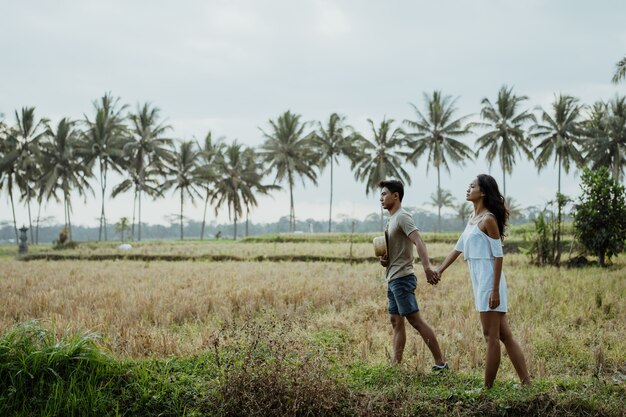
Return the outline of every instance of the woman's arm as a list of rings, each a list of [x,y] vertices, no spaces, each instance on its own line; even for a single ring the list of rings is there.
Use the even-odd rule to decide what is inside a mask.
[[[455,261],[462,252],[453,249],[448,255],[442,263],[436,268],[436,272],[440,275]]]
[[[489,298],[489,309],[496,309],[500,304],[499,288],[503,262],[503,257],[494,257],[494,276],[492,292]],[[484,232],[492,239],[501,239],[497,222],[494,216],[489,215],[482,221],[482,226],[485,228]]]

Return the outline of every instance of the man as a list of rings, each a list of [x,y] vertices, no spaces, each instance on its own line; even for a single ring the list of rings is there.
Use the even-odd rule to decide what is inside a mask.
[[[448,364],[444,360],[438,343],[432,328],[421,318],[415,294],[416,279],[413,263],[414,257],[413,246],[415,246],[425,272],[427,280],[430,284],[436,284],[439,279],[438,275],[431,267],[426,247],[413,220],[412,216],[401,207],[404,192],[403,183],[397,180],[383,180],[378,183],[381,190],[380,201],[384,209],[388,210],[390,215],[385,232],[388,250],[387,255],[380,258],[381,265],[386,267],[386,276],[388,283],[388,309],[393,330],[393,346],[394,354],[393,361],[396,365],[401,362],[406,342],[405,318],[413,328],[417,330],[431,352],[435,361],[432,371],[440,371],[448,368]]]

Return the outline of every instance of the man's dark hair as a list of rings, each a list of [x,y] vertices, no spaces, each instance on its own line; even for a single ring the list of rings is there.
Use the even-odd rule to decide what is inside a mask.
[[[381,189],[386,187],[392,194],[396,192],[400,195],[399,196],[400,201],[402,201],[404,193],[404,186],[402,182],[398,180],[381,180],[378,185]]]

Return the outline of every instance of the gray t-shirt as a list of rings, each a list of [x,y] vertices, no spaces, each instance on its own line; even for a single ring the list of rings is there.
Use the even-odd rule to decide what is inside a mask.
[[[388,253],[389,265],[386,271],[387,282],[388,281],[415,273],[413,268],[414,256],[414,244],[408,237],[412,232],[418,230],[411,215],[401,207],[396,213],[389,218],[386,228],[386,233],[388,240]]]

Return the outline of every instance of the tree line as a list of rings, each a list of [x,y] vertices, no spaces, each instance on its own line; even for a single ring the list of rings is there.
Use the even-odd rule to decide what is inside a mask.
[[[16,239],[15,198],[24,204],[28,214],[32,242],[38,242],[37,231],[42,205],[52,200],[63,203],[64,221],[71,239],[72,190],[83,196],[90,192],[100,194],[99,240],[107,240],[106,199],[127,192],[134,194],[131,234],[141,240],[141,206],[143,197],[162,198],[167,190],[174,190],[180,197],[180,236],[182,240],[185,201],[204,200],[204,211],[200,236],[204,238],[207,208],[212,207],[216,213],[226,206],[237,238],[237,224],[245,214],[247,220],[252,209],[258,206],[257,197],[287,187],[290,194],[289,231],[297,230],[293,191],[296,182],[308,180],[317,185],[318,176],[328,167],[330,171],[330,190],[328,231],[332,232],[333,170],[340,157],[348,159],[356,181],[364,184],[366,194],[376,191],[381,178],[397,178],[410,185],[411,179],[405,167],[423,162],[437,171],[437,190],[430,198],[438,210],[438,230],[441,230],[441,208],[453,205],[451,194],[441,187],[441,169],[449,171],[452,163],[460,166],[482,155],[490,166],[496,161],[501,167],[503,192],[506,196],[506,179],[521,156],[533,160],[539,172],[552,161],[558,168],[557,195],[561,186],[561,170],[568,172],[574,167],[607,167],[615,179],[622,182],[626,156],[626,98],[616,95],[612,100],[585,105],[572,95],[556,94],[549,110],[527,107],[528,96],[514,94],[513,87],[501,86],[494,99],[482,98],[479,121],[471,121],[471,115],[458,116],[457,98],[435,91],[423,95],[423,108],[410,103],[415,117],[398,122],[387,117],[378,122],[368,118],[369,131],[361,133],[351,127],[343,115],[332,113],[326,121],[305,122],[300,114],[288,111],[269,121],[267,128],[260,128],[265,141],[257,149],[223,138],[217,138],[209,131],[203,140],[173,140],[172,127],[163,121],[158,107],[146,102],[132,111],[109,92],[93,103],[93,114],[80,120],[61,119],[55,126],[46,118],[37,118],[34,106],[16,110],[14,124],[0,118],[0,188],[6,191],[10,202]],[[112,171],[123,175],[120,183],[108,184],[108,176]],[[31,209],[32,204],[38,205],[34,233]],[[456,209],[461,213],[470,213],[468,203],[461,203]],[[476,135],[473,148],[463,140]],[[619,62],[615,82],[621,80]]]

